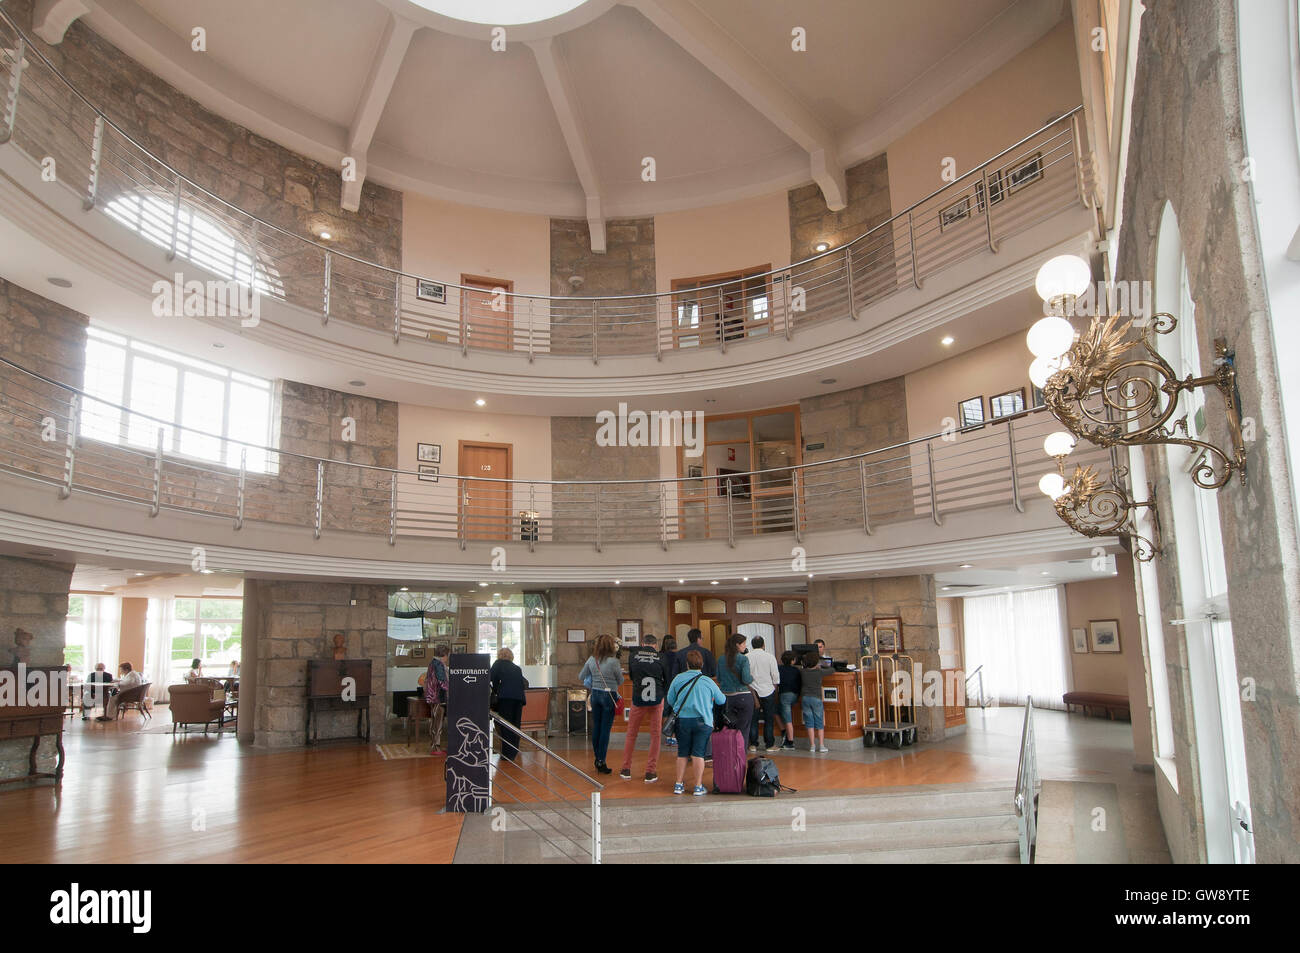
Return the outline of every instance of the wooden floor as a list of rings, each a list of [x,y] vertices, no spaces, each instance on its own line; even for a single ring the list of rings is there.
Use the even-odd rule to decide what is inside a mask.
[[[63,784],[10,785],[0,790],[0,863],[85,862],[306,862],[451,862],[461,832],[461,816],[441,813],[444,796],[441,758],[383,759],[373,744],[267,751],[240,744],[230,735],[179,737],[155,731],[168,717],[162,708],[150,731],[142,731],[134,713],[113,724],[71,721],[65,738],[69,757]],[[974,722],[968,734],[934,745],[896,751],[877,748],[815,755],[805,751],[775,754],[783,782],[804,792],[908,785],[1004,781],[1012,791],[1018,753],[1019,715],[1007,710]],[[1101,780],[1132,774],[1128,726],[1040,713],[1039,750],[1045,776]],[[633,781],[604,775],[604,798],[671,797],[676,751],[663,749],[657,785],[643,783],[647,751],[643,748],[633,754]],[[585,738],[558,736],[548,742],[582,770],[590,771],[591,754]],[[534,754],[520,764],[535,775],[545,770]],[[622,762],[621,745],[607,756],[616,773]],[[498,792],[522,790],[503,781]],[[536,781],[520,779],[537,791]]]

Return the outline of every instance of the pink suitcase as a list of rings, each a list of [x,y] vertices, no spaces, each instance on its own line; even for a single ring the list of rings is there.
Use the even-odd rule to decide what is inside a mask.
[[[730,728],[724,728],[712,736],[713,748],[713,775],[715,792],[729,794],[741,794],[745,792],[747,764],[747,754],[744,739],[740,731]]]

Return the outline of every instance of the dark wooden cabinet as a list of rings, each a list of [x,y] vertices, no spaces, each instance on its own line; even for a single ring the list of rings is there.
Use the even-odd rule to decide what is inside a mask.
[[[57,704],[37,706],[24,705],[0,706],[0,740],[31,738],[32,743],[29,755],[29,771],[27,775],[0,781],[6,783],[46,778],[61,782],[65,763],[65,752],[62,740],[64,720],[64,707],[60,698]],[[66,672],[62,666],[24,666],[21,673],[15,666],[0,670],[9,674],[19,693],[25,693],[27,676],[40,672],[50,686],[65,685]],[[57,753],[55,769],[49,772],[38,771],[37,754],[41,737],[54,736]]]
[[[343,660],[308,660],[306,720],[306,744],[311,745],[321,740],[312,732],[312,719],[316,716],[318,733],[320,712],[324,710],[355,710],[357,714],[356,739],[368,741],[370,736],[370,722],[369,705],[372,692],[372,661],[368,659],[347,659]]]

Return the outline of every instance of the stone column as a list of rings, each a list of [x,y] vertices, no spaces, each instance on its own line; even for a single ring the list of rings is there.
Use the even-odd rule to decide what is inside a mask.
[[[69,590],[74,565],[0,556],[0,666],[15,665],[15,629],[21,629],[33,635],[26,661],[29,665],[62,665]],[[31,739],[0,742],[0,779],[27,775]],[[54,738],[42,739],[37,759],[42,771],[51,769],[56,755]]]

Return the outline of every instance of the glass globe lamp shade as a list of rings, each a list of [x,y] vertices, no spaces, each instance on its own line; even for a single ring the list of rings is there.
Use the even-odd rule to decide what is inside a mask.
[[[1045,387],[1048,379],[1058,371],[1069,366],[1069,361],[1065,354],[1053,359],[1038,357],[1030,364],[1028,374],[1032,384],[1040,389]]]
[[[1065,479],[1058,473],[1049,473],[1043,475],[1039,482],[1039,489],[1050,498],[1055,500],[1065,493]]]
[[[1058,316],[1049,316],[1041,319],[1034,324],[1029,331],[1026,339],[1029,350],[1038,358],[1056,358],[1066,353],[1074,342],[1074,329],[1068,320]]]
[[[1091,270],[1087,262],[1075,255],[1060,255],[1050,259],[1041,266],[1036,277],[1036,289],[1041,299],[1047,302],[1063,296],[1080,296],[1086,291],[1091,281]]]
[[[1062,457],[1068,455],[1074,448],[1076,444],[1076,438],[1070,433],[1063,431],[1058,431],[1049,435],[1044,442],[1044,449],[1049,457]]]

